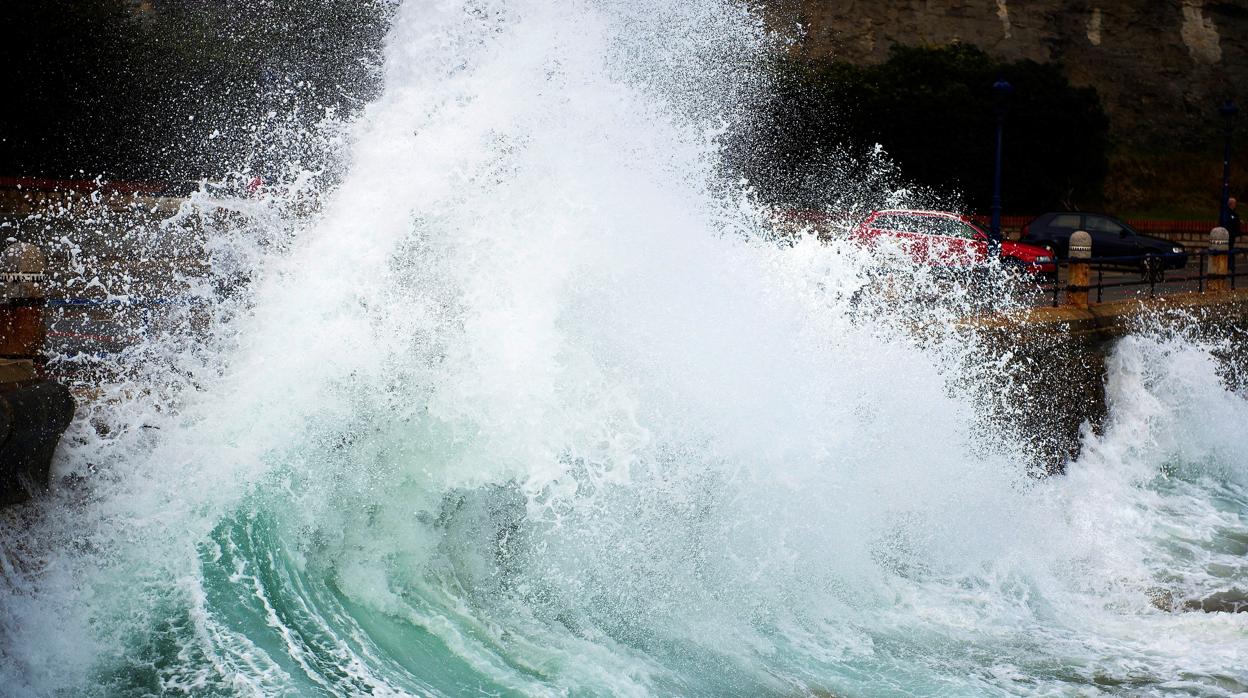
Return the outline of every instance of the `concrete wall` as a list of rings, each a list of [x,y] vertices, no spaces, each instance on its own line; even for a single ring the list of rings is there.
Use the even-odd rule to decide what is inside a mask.
[[[1099,432],[1106,418],[1106,360],[1117,340],[1148,325],[1191,328],[1196,336],[1248,336],[1248,289],[1221,293],[1191,293],[1160,297],[1152,300],[1103,303],[1086,309],[1041,307],[1011,314],[982,317],[966,321],[966,329],[984,338],[997,356],[1011,356],[995,383],[984,386],[988,393],[1009,391],[1010,400],[993,419],[1010,421],[1030,439],[1037,466],[1052,472],[1079,453],[1081,431],[1085,424]],[[1220,357],[1229,381],[1244,375],[1248,366],[1248,351],[1236,351]],[[1025,392],[1009,387],[1020,380],[1028,386]]]

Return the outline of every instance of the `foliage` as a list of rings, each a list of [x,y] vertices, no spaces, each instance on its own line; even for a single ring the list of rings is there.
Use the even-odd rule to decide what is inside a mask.
[[[1108,123],[1093,89],[1071,87],[1057,66],[1025,61],[1001,64],[973,46],[959,44],[940,48],[895,47],[886,63],[862,67],[842,62],[781,58],[775,66],[776,96],[768,108],[731,148],[730,160],[767,200],[813,206],[828,203],[818,184],[827,181],[830,168],[863,167],[861,155],[879,143],[909,180],[937,191],[960,192],[970,210],[987,211],[991,204],[996,122],[992,85],[1002,76],[1016,88],[1007,105],[1004,135],[1003,190],[1006,209],[1018,213],[1099,203],[1106,168]]]
[[[1106,209],[1120,213],[1125,217],[1194,220],[1204,220],[1211,227],[1216,224],[1221,204],[1223,168],[1221,146],[1211,146],[1199,150],[1178,152],[1141,151],[1120,149],[1110,156],[1110,171],[1115,174],[1108,179],[1105,189]],[[1248,149],[1241,147],[1231,155],[1231,195],[1243,200],[1248,200],[1243,183],[1248,181]]]

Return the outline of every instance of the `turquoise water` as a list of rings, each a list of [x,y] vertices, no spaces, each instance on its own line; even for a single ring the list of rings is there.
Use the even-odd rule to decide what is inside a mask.
[[[751,12],[727,2],[403,3],[388,41],[384,94],[354,121],[299,136],[336,154],[336,177],[295,176],[253,201],[201,193],[165,228],[205,230],[212,266],[195,319],[123,356],[128,371],[81,412],[57,459],[57,491],[43,503],[4,513],[0,568],[0,683],[13,695],[83,696],[550,696],[1237,695],[1248,691],[1248,615],[1187,610],[1206,599],[1236,599],[1248,578],[1248,404],[1217,358],[1227,347],[1150,329],[1120,342],[1108,365],[1110,419],[1061,477],[1029,477],[1034,454],[1001,406],[998,353],[959,332],[953,322],[975,298],[945,287],[941,305],[905,303],[887,295],[869,309],[850,303],[872,262],[860,251],[805,236],[777,245],[770,219],[739,185],[720,179],[719,140],[767,89],[756,62],[776,41]]]

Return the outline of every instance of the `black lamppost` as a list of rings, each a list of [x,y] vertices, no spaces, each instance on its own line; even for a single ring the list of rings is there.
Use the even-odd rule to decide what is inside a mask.
[[[1234,120],[1239,111],[1233,100],[1228,99],[1219,106],[1219,114],[1224,117],[1225,123],[1224,168],[1219,225],[1225,227],[1230,224],[1230,210],[1229,206],[1230,190],[1230,169],[1231,145]]]
[[[999,252],[1002,239],[1001,224],[1002,202],[1001,191],[1003,136],[1003,127],[1009,99],[1014,90],[1013,86],[1003,78],[993,84],[996,119],[996,147],[994,181],[994,187],[992,203],[992,213],[989,237],[989,259],[995,259],[999,256]]]

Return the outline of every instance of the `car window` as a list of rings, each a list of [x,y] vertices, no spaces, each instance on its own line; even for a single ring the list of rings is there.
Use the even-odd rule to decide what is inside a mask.
[[[878,216],[870,222],[871,227],[882,230],[905,230],[901,216],[891,215],[882,215]]]
[[[878,218],[873,222],[873,227],[884,230],[964,238],[972,238],[975,234],[975,229],[959,220],[940,216],[922,215],[890,214]]]
[[[1108,218],[1100,216],[1089,216],[1087,220],[1087,228],[1088,232],[1098,232],[1112,234],[1118,234],[1124,231],[1123,226]]]
[[[955,219],[941,218],[931,218],[929,224],[933,234],[943,235],[951,237],[964,238],[973,238],[975,233],[975,229],[963,222]]]
[[[1075,230],[1079,229],[1081,225],[1079,214],[1062,214],[1054,217],[1049,227]]]
[[[872,224],[872,226],[881,230],[905,232],[919,232],[922,225],[916,216],[901,214],[888,214],[878,217]]]

